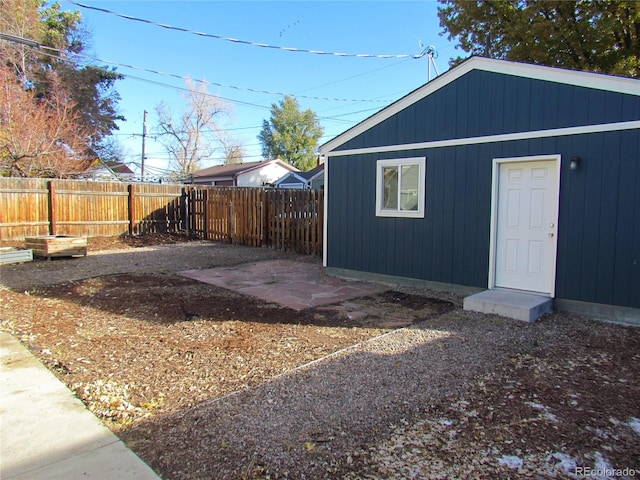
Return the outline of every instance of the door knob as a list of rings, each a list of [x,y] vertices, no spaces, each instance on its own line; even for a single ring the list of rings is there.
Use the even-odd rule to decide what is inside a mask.
[[[554,233],[548,233],[548,237],[554,237]]]

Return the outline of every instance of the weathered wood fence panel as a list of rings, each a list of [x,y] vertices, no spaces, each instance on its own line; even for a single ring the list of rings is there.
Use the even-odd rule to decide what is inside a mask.
[[[0,178],[0,240],[21,240],[28,236],[50,235],[91,236],[113,236],[127,233],[132,234],[185,232],[201,238],[252,246],[263,246],[306,254],[322,255],[323,191],[306,190],[221,187],[201,187],[160,184],[134,184],[65,180]]]
[[[231,243],[254,246],[266,246],[272,248],[293,251],[304,254],[322,255],[323,191],[310,190],[215,187],[207,187],[208,195],[208,231],[207,238],[227,241]]]
[[[48,181],[43,179],[0,178],[0,239],[21,239],[28,236],[46,235],[50,233],[49,198]]]
[[[207,205],[208,218],[207,231],[207,236],[209,240],[226,241],[231,241],[231,234],[232,230],[231,223],[231,194],[230,190],[218,188],[206,189],[208,194]]]
[[[231,222],[231,243],[252,246],[263,246],[262,240],[264,235],[261,218],[263,189],[257,188],[228,188],[230,206]]]
[[[186,225],[185,230],[191,235],[206,239],[208,238],[208,227],[207,229],[208,220],[207,203],[208,193],[206,189],[189,187],[184,189],[183,198],[182,196],[184,208],[187,212],[188,221]]]
[[[137,234],[148,232],[175,232],[183,228],[184,221],[181,206],[182,185],[134,184],[129,185],[115,182],[97,182],[85,181],[7,178],[0,178],[0,240],[20,240],[27,236],[54,235],[87,236],[116,236],[124,233]]]
[[[132,205],[133,211],[129,212],[130,227],[128,233],[139,235],[145,233],[169,233],[181,231],[184,227],[184,213],[182,207],[183,186],[175,184],[157,184],[142,183],[138,184],[132,184],[128,187],[129,193],[129,201]]]
[[[128,212],[129,208],[129,195],[126,184],[112,182],[81,182],[70,180],[53,180],[49,182],[50,214],[50,231],[51,235],[90,236],[107,236],[118,235],[127,231],[129,226]]]

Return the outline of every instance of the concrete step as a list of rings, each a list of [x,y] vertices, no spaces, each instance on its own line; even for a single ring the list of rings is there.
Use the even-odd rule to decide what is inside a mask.
[[[530,322],[534,322],[544,314],[553,311],[553,299],[549,297],[545,296],[508,290],[496,289],[490,289],[465,298],[463,302],[463,306],[464,310],[475,311],[483,313],[492,313],[511,318]]]

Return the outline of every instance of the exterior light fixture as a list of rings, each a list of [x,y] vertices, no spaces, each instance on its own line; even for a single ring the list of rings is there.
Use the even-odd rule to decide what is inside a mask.
[[[572,170],[576,170],[578,169],[581,162],[581,158],[578,156],[574,156],[571,158],[570,165],[570,169]]]

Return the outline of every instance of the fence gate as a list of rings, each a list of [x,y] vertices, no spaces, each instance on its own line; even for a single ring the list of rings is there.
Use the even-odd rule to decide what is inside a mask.
[[[206,216],[208,230],[205,237],[214,240],[223,240],[235,244],[254,246],[264,246],[307,254],[322,255],[323,192],[314,190],[272,189],[228,187],[210,187],[208,191]]]

